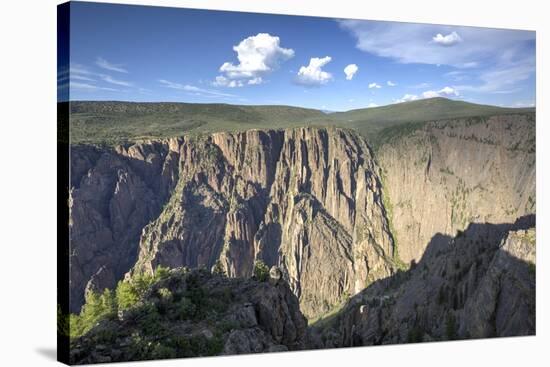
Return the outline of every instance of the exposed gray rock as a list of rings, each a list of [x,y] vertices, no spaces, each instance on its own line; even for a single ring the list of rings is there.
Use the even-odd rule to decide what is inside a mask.
[[[421,258],[428,243],[436,233],[454,235],[457,230],[464,230],[471,222],[507,223],[527,214],[535,213],[536,202],[535,181],[535,113],[430,122],[412,133],[396,134],[395,138],[380,148],[377,157],[383,170],[384,183],[395,237],[401,259],[407,263]]]
[[[311,318],[323,314],[363,288],[368,282],[390,274],[394,271],[393,244],[383,204],[378,170],[366,142],[354,132],[340,129],[299,128],[282,131],[248,131],[244,133],[219,133],[206,137],[183,140],[179,148],[180,163],[179,178],[170,198],[159,216],[145,227],[141,236],[140,253],[134,271],[152,272],[158,265],[173,267],[183,266],[211,268],[219,260],[228,276],[245,277],[252,275],[254,260],[262,260],[269,266],[278,266],[283,277],[300,300],[304,314]]]
[[[308,335],[308,346],[316,348],[324,347],[387,344],[441,340],[520,335],[535,335],[535,278],[533,261],[535,256],[535,216],[528,216],[510,224],[472,224],[463,232],[454,237],[439,235],[433,239],[419,263],[412,269],[387,279],[377,281],[364,291],[351,298],[346,306],[329,325],[314,327]]]

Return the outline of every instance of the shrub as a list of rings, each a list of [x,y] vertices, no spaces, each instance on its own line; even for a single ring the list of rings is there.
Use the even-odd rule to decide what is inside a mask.
[[[153,359],[165,359],[176,358],[177,356],[176,351],[173,347],[166,346],[160,343],[156,343],[153,347],[152,351],[150,354],[150,358]]]
[[[124,310],[129,308],[136,304],[139,299],[139,297],[133,286],[130,282],[119,281],[116,291],[116,297],[119,309]]]
[[[254,263],[253,275],[258,281],[262,282],[266,281],[269,277],[269,269],[266,264],[262,261],[257,259]]]
[[[86,301],[79,315],[70,315],[69,321],[70,327],[70,333],[71,337],[81,336],[91,329],[96,323],[103,319],[113,317],[116,315],[117,307],[115,296],[110,289],[105,289],[101,294],[93,292],[88,292],[86,295]]]
[[[173,295],[171,291],[169,289],[165,288],[161,288],[158,290],[158,294],[161,300],[165,302],[168,302],[172,300],[173,299]]]
[[[70,315],[62,312],[60,303],[57,306],[57,326],[58,334],[65,336],[70,336]]]
[[[179,318],[182,320],[187,320],[192,319],[195,317],[196,311],[196,306],[189,298],[183,297],[179,303]]]
[[[155,270],[154,274],[150,275],[145,273],[136,274],[126,281],[119,281],[116,291],[116,301],[118,305],[118,308],[122,310],[127,309],[135,305],[144,295],[151,285],[162,279],[166,278],[169,274],[169,269],[165,267],[159,266]]]
[[[225,276],[226,274],[225,270],[221,261],[218,259],[214,265],[212,269],[212,273]]]

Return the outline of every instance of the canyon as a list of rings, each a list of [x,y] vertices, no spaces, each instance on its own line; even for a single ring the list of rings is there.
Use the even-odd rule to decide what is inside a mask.
[[[349,129],[308,127],[279,130],[252,130],[234,133],[228,132],[154,140],[112,147],[77,145],[71,147],[70,232],[71,240],[71,310],[78,313],[86,292],[113,288],[126,273],[151,272],[159,265],[171,267],[210,268],[219,261],[230,277],[249,277],[256,259],[280,267],[292,290],[299,297],[301,310],[310,319],[318,318],[379,279],[391,276],[398,270],[420,260],[432,236],[437,233],[452,235],[474,222],[505,223],[535,211],[535,179],[534,116],[520,114],[430,122],[415,130],[396,133],[374,153],[362,136]]]
[[[313,122],[300,127],[264,128],[197,133],[112,144],[77,143],[70,145],[69,230],[70,312],[78,315],[89,294],[97,294],[162,268],[173,269],[174,277],[198,276],[205,287],[215,292],[246,288],[246,296],[235,303],[235,313],[242,303],[253,304],[257,315],[261,307],[286,309],[277,323],[282,331],[289,322],[295,330],[287,342],[265,331],[271,324],[254,323],[237,330],[226,329],[216,337],[216,355],[280,350],[336,347],[535,334],[536,143],[535,111],[508,112],[389,125],[373,135],[334,122],[334,126],[318,126]],[[93,337],[104,328],[120,331],[126,320],[107,323],[78,340],[74,358],[84,362],[98,361],[106,354],[93,348]],[[268,290],[255,276],[258,263],[280,275]],[[183,338],[195,338],[195,331],[208,334],[207,325],[184,323],[194,331]],[[236,317],[231,308],[218,315],[220,325]],[[274,305],[258,305],[265,292],[273,299]],[[147,296],[156,308],[155,285]],[[132,359],[132,350],[124,350],[120,360]]]

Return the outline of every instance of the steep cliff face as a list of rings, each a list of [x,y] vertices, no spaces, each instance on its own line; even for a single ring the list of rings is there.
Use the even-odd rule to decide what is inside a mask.
[[[256,235],[255,242],[259,257],[271,266],[276,258],[291,286],[301,300],[302,310],[306,316],[311,317],[323,314],[339,303],[344,296],[354,294],[365,287],[371,277],[375,279],[392,274],[393,243],[382,202],[378,169],[365,142],[353,132],[338,129],[328,130],[299,129],[286,132],[265,216]]]
[[[411,270],[377,282],[354,297],[331,323],[323,328],[315,327],[310,331],[309,346],[313,348],[385,344],[518,335],[534,335],[535,328],[535,216],[526,216],[513,223],[492,224],[484,223],[472,224],[462,233],[455,237],[438,234],[432,240],[420,262]]]
[[[241,133],[220,133],[199,137],[189,137],[138,144],[109,151],[91,148],[75,160],[71,214],[73,243],[78,244],[71,263],[74,276],[71,288],[74,292],[75,308],[81,304],[85,286],[92,279],[102,279],[89,283],[97,289],[108,287],[135,263],[134,272],[151,271],[159,265],[174,267],[211,267],[219,261],[231,277],[250,276],[255,259],[259,259],[270,265],[279,265],[292,290],[299,298],[303,313],[309,317],[319,316],[362,289],[371,281],[392,274],[394,250],[382,198],[379,170],[365,141],[354,132],[338,129],[299,128],[275,131],[252,130]],[[87,258],[92,266],[83,266]]]
[[[71,148],[71,184],[69,201],[70,217],[69,229],[71,244],[69,252],[70,260],[70,310],[77,313],[83,301],[85,290],[101,290],[107,287],[112,288],[123,275],[135,262],[140,234],[145,225],[159,214],[161,206],[174,184],[174,177],[177,177],[177,159],[169,148],[169,143],[153,143],[149,144],[139,144],[126,149],[121,148],[117,150],[78,145]]]
[[[433,235],[437,233],[453,235],[459,230],[464,230],[471,222],[487,222],[496,223],[511,222],[523,215],[535,212],[535,114],[519,114],[443,121],[428,123],[413,133],[404,128],[400,131],[396,128],[393,137],[379,149],[377,158],[382,168],[388,210],[400,257],[404,261],[419,260]]]

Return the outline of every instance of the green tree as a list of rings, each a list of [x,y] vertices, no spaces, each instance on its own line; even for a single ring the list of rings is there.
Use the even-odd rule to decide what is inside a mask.
[[[257,280],[262,282],[267,280],[269,277],[269,269],[266,264],[262,261],[257,259],[254,263],[253,275]]]
[[[97,323],[101,320],[106,318],[115,317],[117,310],[117,302],[113,293],[110,289],[105,289],[103,293],[89,292],[86,294],[85,303],[79,315],[71,315],[69,320],[71,337],[79,336],[84,334],[92,328]]]
[[[139,299],[138,295],[133,286],[129,281],[119,281],[116,290],[116,298],[119,310],[124,310],[129,308],[136,304]]]

